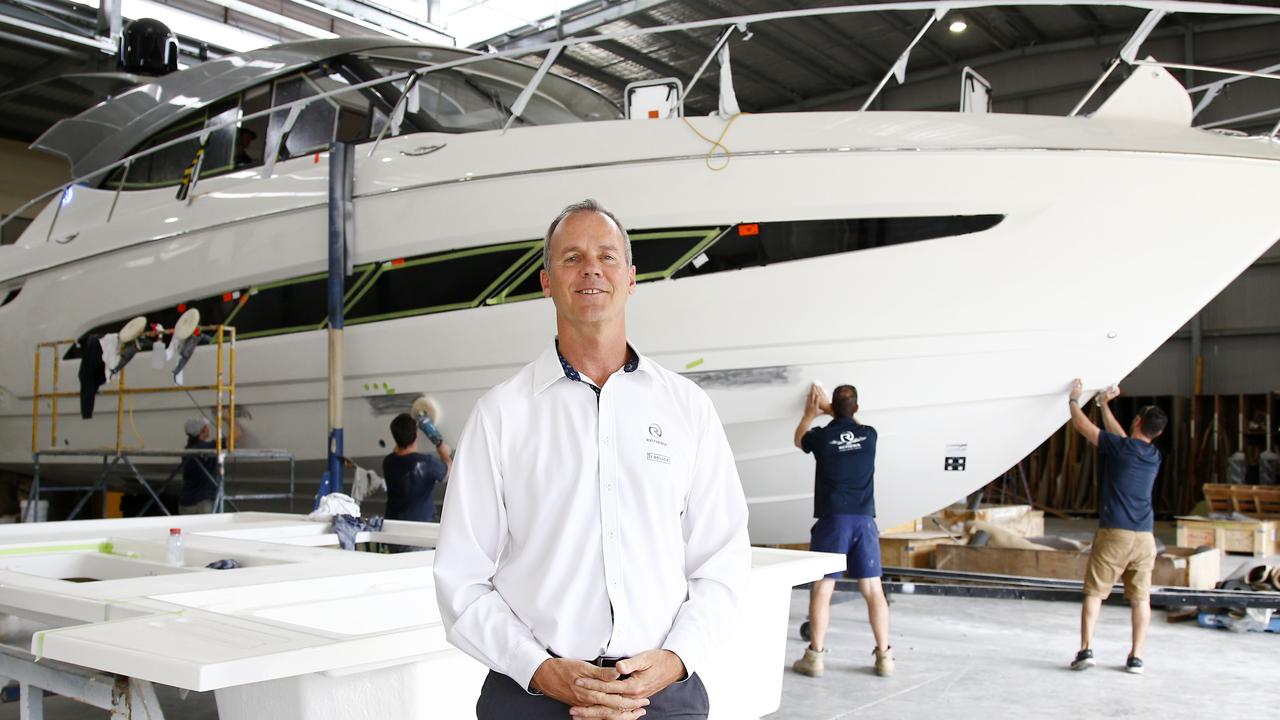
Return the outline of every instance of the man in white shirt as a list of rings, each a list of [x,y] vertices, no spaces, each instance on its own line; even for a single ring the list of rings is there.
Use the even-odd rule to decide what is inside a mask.
[[[543,291],[556,307],[557,336],[539,358],[482,397],[460,436],[434,566],[438,602],[450,642],[491,668],[476,709],[479,720],[503,718],[706,718],[710,702],[696,673],[722,638],[746,583],[750,560],[745,499],[723,428],[707,395],[693,383],[636,353],[626,340],[625,304],[637,287],[628,236],[617,219],[591,199],[565,208],[551,225],[544,240]]]

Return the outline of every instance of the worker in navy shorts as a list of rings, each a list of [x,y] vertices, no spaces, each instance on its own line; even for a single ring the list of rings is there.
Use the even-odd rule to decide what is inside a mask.
[[[865,600],[876,645],[874,651],[876,674],[889,676],[895,666],[889,641],[889,610],[881,582],[881,565],[878,529],[875,522],[874,473],[877,434],[875,428],[859,423],[854,416],[858,408],[858,390],[849,384],[836,387],[830,402],[816,384],[810,388],[803,417],[795,430],[794,443],[803,451],[814,455],[816,463],[814,503],[815,523],[811,531],[811,551],[846,554],[848,576],[858,581],[859,590]],[[793,667],[799,673],[816,677],[824,673],[825,638],[830,616],[830,603],[835,582],[842,573],[836,572],[812,584],[810,600],[810,645]],[[824,427],[809,427],[820,414],[829,414],[834,419]]]

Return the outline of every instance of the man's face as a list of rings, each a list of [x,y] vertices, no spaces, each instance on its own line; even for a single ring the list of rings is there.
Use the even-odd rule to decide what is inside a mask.
[[[582,211],[572,214],[561,221],[550,241],[549,264],[540,275],[544,295],[553,299],[559,317],[575,324],[598,324],[622,319],[627,298],[636,290],[635,268],[626,261],[624,242],[619,228],[608,217],[596,212]]]

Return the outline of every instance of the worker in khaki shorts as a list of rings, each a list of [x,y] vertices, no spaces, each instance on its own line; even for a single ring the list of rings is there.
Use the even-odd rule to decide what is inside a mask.
[[[1091,643],[1101,605],[1118,578],[1123,578],[1125,597],[1130,601],[1132,622],[1132,647],[1124,666],[1129,673],[1143,673],[1142,649],[1150,619],[1150,587],[1156,552],[1153,528],[1152,490],[1162,457],[1152,443],[1167,426],[1167,415],[1152,404],[1139,410],[1127,434],[1110,410],[1108,402],[1119,394],[1118,387],[1109,388],[1097,396],[1106,430],[1099,429],[1080,409],[1079,399],[1083,391],[1083,382],[1076,378],[1071,388],[1069,401],[1072,424],[1080,434],[1097,447],[1102,460],[1099,529],[1094,540],[1084,582],[1084,598],[1081,619],[1081,646],[1070,668],[1083,671],[1095,664]]]

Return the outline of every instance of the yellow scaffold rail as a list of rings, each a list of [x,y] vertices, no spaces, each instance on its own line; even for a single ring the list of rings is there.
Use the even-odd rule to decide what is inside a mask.
[[[223,430],[224,404],[228,413],[225,417],[234,418],[235,409],[236,359],[236,330],[232,325],[199,326],[199,332],[214,334],[217,352],[214,384],[199,385],[177,385],[165,387],[130,387],[125,385],[125,368],[118,371],[116,388],[100,390],[97,395],[115,395],[117,399],[116,418],[117,423],[115,449],[117,454],[123,451],[124,397],[129,396],[182,392],[211,391],[215,392],[215,452],[222,453],[224,443]],[[35,353],[32,406],[32,453],[40,452],[40,402],[46,399],[51,400],[50,433],[49,448],[56,448],[58,437],[58,398],[79,397],[79,392],[58,390],[62,348],[76,344],[75,338],[37,343]],[[50,348],[52,356],[52,390],[41,392],[41,365],[45,348]],[[153,329],[142,334],[139,338],[150,338],[160,343],[166,335],[173,335],[173,330]],[[227,451],[235,451],[235,433],[230,433],[226,440]]]

